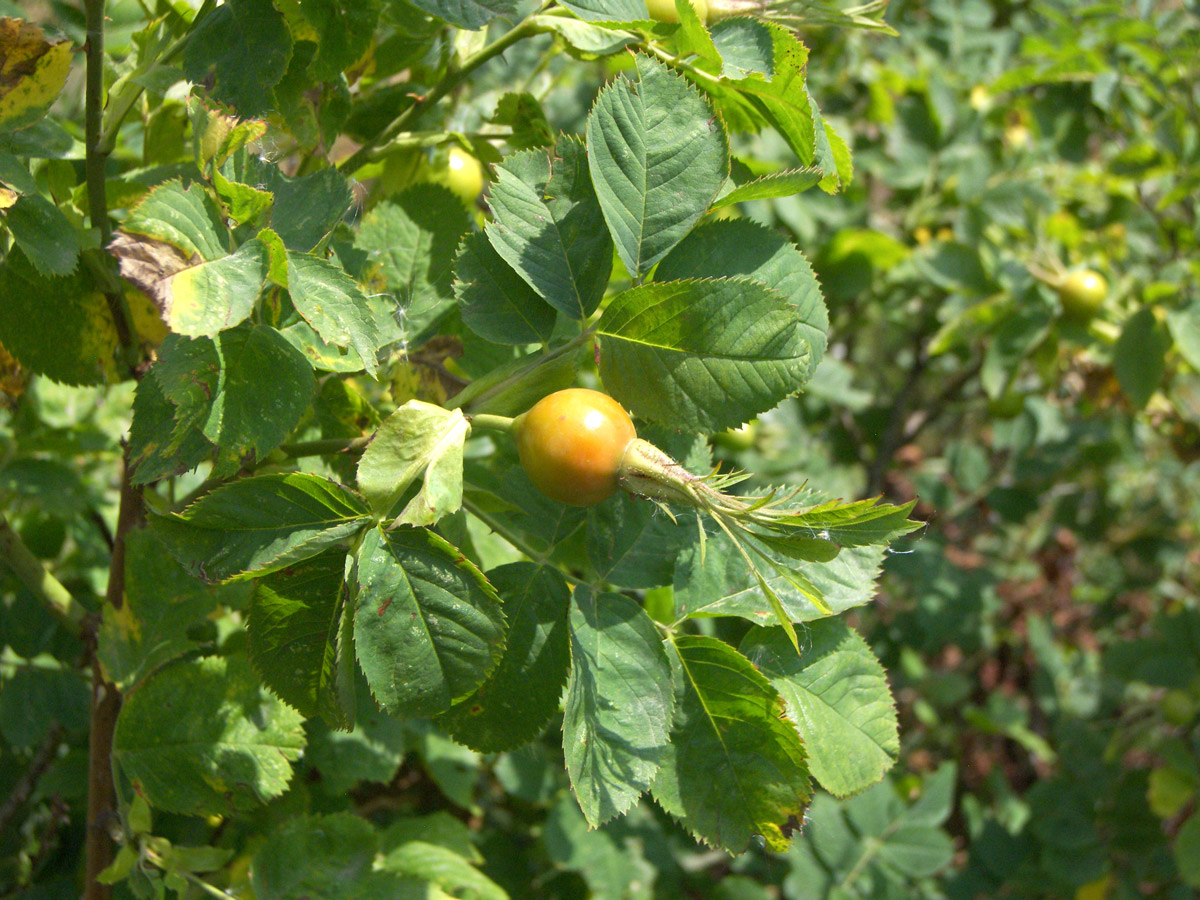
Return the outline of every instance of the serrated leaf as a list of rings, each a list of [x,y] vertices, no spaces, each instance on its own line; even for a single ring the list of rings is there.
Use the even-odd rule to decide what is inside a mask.
[[[494,19],[502,16],[515,17],[518,5],[514,0],[413,0],[413,5],[458,27],[470,30],[480,29]]]
[[[388,514],[420,474],[424,473],[422,488],[405,506],[394,522],[398,525],[428,525],[461,507],[462,493],[463,449],[470,426],[459,410],[449,410],[417,400],[410,400],[394,412],[379,426],[359,462],[357,473],[358,486],[376,513],[381,516]]]
[[[682,673],[682,700],[662,767],[652,789],[655,799],[700,839],[736,854],[746,849],[753,834],[762,835],[769,850],[785,851],[789,840],[785,831],[799,824],[812,794],[804,747],[793,725],[782,716],[783,701],[767,679],[733,648],[715,638],[681,635],[672,640]]]
[[[741,80],[754,74],[769,80],[775,75],[775,50],[774,41],[770,30],[764,21],[748,15],[723,19],[714,24],[711,32],[713,44],[721,59],[721,77],[732,80]]]
[[[761,625],[773,622],[774,614],[758,582],[748,570],[742,557],[722,540],[709,540],[703,553],[696,542],[683,550],[676,565],[674,582],[676,615],[681,619],[696,616],[729,615],[742,617]],[[883,557],[883,547],[868,546],[842,549],[832,561],[805,563],[799,573],[817,590],[826,609],[821,609],[808,594],[777,570],[766,567],[762,574],[792,622],[804,622],[826,617],[829,609],[836,615],[850,608],[871,602],[875,597],[876,583]]]
[[[737,90],[782,135],[804,166],[812,165],[816,160],[815,150],[816,134],[814,115],[805,81],[805,68],[808,57],[808,50],[787,28],[771,23],[764,23],[763,27],[769,31],[772,45],[772,70],[769,76],[753,72],[737,82]]]
[[[260,459],[280,444],[295,427],[309,403],[315,384],[312,368],[304,357],[270,326],[245,324],[218,334],[215,339],[199,338],[189,340],[171,335],[163,344],[157,365],[150,369],[168,400],[177,405],[175,440],[182,443],[188,439],[188,431],[195,429],[219,447],[214,472],[217,476],[233,474],[250,453]],[[278,385],[270,404],[263,404],[262,384]]]
[[[547,343],[552,334],[556,316],[555,310],[499,256],[483,232],[467,234],[462,244],[455,265],[454,289],[463,323],[482,338],[495,343],[523,345],[536,342]]]
[[[636,499],[622,493],[611,500],[588,509],[587,551],[590,560],[600,576],[613,585],[632,588],[649,588],[670,583],[678,554],[686,539],[696,533],[695,521],[690,511],[680,511],[674,523],[654,505],[642,499]]]
[[[651,21],[645,0],[566,0],[562,5],[585,21],[620,22],[640,22]]]
[[[462,744],[481,752],[498,752],[522,746],[535,739],[558,710],[561,693],[571,664],[567,628],[567,613],[570,601],[568,586],[556,569],[520,562],[493,569],[487,575],[502,601],[508,628],[504,655],[490,677],[471,695],[438,718],[438,725]]]
[[[193,183],[185,190],[180,181],[174,180],[155,187],[131,210],[121,226],[122,232],[151,238],[170,245],[180,252],[185,262],[220,259],[228,253],[228,231],[222,222],[218,207],[201,184]]]
[[[33,193],[18,197],[12,205],[0,211],[0,219],[10,232],[15,243],[39,272],[47,276],[67,276],[74,270],[84,244],[82,236],[58,207],[39,194]]]
[[[544,150],[530,150],[508,156],[496,169],[497,178],[490,188],[488,201],[494,215],[485,232],[494,249],[551,306],[574,319],[584,319],[595,310],[607,286],[612,264],[612,243],[588,173],[588,159],[582,141],[564,135],[555,146],[553,164]]]
[[[367,373],[375,378],[378,370],[377,356],[380,344],[380,336],[366,298],[355,281],[342,269],[326,259],[313,255],[289,251],[287,256],[288,290],[298,312],[325,341],[339,347],[352,347],[362,361]]]
[[[182,512],[152,517],[151,526],[186,570],[208,581],[239,580],[269,573],[318,554],[363,529],[371,517],[367,506],[356,494],[333,482],[304,472],[257,476],[226,484],[201,497]]]
[[[223,604],[240,608],[246,593],[242,586],[211,586],[192,577],[166,552],[162,544],[149,530],[139,528],[129,533],[126,544],[125,602],[118,608],[108,604],[103,611],[97,646],[97,655],[108,678],[125,690],[165,663],[199,646],[203,642],[188,634]],[[152,383],[152,379],[144,379],[142,383]]]
[[[537,15],[530,18],[531,22],[539,29],[557,35],[572,49],[588,58],[614,54],[637,42],[637,37],[629,32],[609,29],[583,21],[566,17]]]
[[[530,93],[509,92],[502,95],[497,103],[495,112],[489,121],[493,124],[509,127],[512,133],[507,139],[507,143],[512,147],[519,150],[551,146],[554,142],[554,134],[539,101]]]
[[[711,205],[711,209],[715,210],[741,202],[785,197],[800,193],[818,184],[824,175],[816,168],[782,170],[738,184],[728,182]]]
[[[262,689],[248,662],[240,656],[202,658],[162,669],[125,697],[114,734],[113,757],[124,773],[155,808],[191,815],[244,813],[283,793],[292,774],[291,763],[300,757],[304,744],[301,715]]]
[[[57,278],[41,275],[18,248],[9,252],[0,272],[0,342],[13,357],[29,370],[65,384],[102,384],[117,377],[116,357],[118,345],[116,330],[105,298],[78,269],[70,276]]]
[[[463,203],[444,186],[432,184],[419,184],[378,205],[366,215],[355,239],[355,248],[368,253],[368,273],[377,272],[385,287],[400,299],[410,337],[437,319],[450,305],[454,297],[451,283],[453,262],[460,239],[468,228],[469,220]]]
[[[293,47],[293,41],[283,19],[269,0],[231,0],[215,9],[198,23],[184,47],[183,68],[189,81],[211,84],[209,93],[217,102],[228,103],[243,116],[256,116],[271,110],[270,88],[280,81],[286,71]]]
[[[232,168],[229,175],[239,181],[270,192],[274,198],[269,221],[270,228],[277,234],[288,250],[306,253],[315,249],[344,218],[353,205],[353,195],[347,178],[334,168],[326,168],[306,176],[290,177],[283,174],[278,167],[255,156],[247,156],[244,173]]]
[[[64,87],[69,73],[74,47],[68,40],[48,41],[42,29],[35,23],[16,18],[0,17],[0,57],[4,76],[0,81],[0,131],[13,131],[30,126],[44,115]]]
[[[451,545],[428,530],[403,527],[386,535],[377,528],[368,531],[358,553],[358,592],[354,631],[359,662],[377,702],[390,714],[410,717],[436,715],[473,693],[493,671],[502,655],[505,638],[504,617],[496,593],[485,577]]]
[[[739,649],[770,681],[786,702],[789,716],[804,741],[813,777],[829,792],[840,797],[858,793],[882,779],[898,758],[899,742],[896,711],[883,668],[862,638],[837,618],[826,618],[812,623],[800,633],[801,651],[799,656],[781,628],[753,629],[742,641]]]
[[[797,323],[811,349],[806,369],[805,380],[814,372],[824,355],[829,324],[827,310],[811,265],[801,252],[785,237],[748,219],[709,222],[696,228],[659,264],[654,276],[656,282],[694,278],[716,278],[726,276],[744,276],[777,291],[794,309]]]
[[[617,594],[597,594],[586,587],[575,588],[570,609],[571,666],[564,711],[563,746],[568,774],[583,813],[593,827],[627,811],[652,783],[661,761],[665,758],[674,705],[670,668],[654,623],[634,600]]]
[[[154,299],[171,331],[188,336],[214,336],[223,330],[234,327],[249,317],[267,278],[269,262],[267,248],[254,238],[244,244],[234,253],[216,260],[180,269],[157,283],[139,280],[128,271],[132,240],[118,235],[109,248],[121,262],[121,273]]]
[[[301,14],[314,30],[318,47],[316,55],[309,67],[309,73],[314,81],[332,81],[357,61],[369,49],[380,12],[380,0],[307,0],[299,6]]]
[[[598,199],[621,260],[633,275],[643,274],[669,252],[702,216],[729,174],[728,140],[710,105],[691,86],[659,62],[639,54],[636,58],[637,74],[635,82],[618,82],[602,90],[587,120],[587,148],[589,168]]]
[[[378,870],[417,879],[438,886],[447,896],[467,900],[509,900],[507,892],[451,849],[421,840],[410,840],[381,855],[377,863]]]
[[[834,542],[845,548],[888,543],[894,539],[922,528],[923,522],[909,520],[907,516],[915,506],[916,500],[900,506],[880,502],[879,497],[858,501],[834,500],[819,504],[803,511],[780,518],[779,522],[795,528],[808,529],[812,537]]]
[[[344,578],[346,555],[342,549],[332,549],[269,574],[255,581],[247,621],[247,654],[268,687],[308,719],[320,715],[335,724],[344,721],[337,695],[337,674],[338,635],[343,605],[348,601]]]
[[[176,406],[166,399],[155,377],[141,379],[136,388],[129,437],[129,461],[133,471],[132,484],[147,484],[193,468],[212,454],[214,447],[198,430],[187,430],[177,437]]]
[[[710,433],[741,424],[800,389],[808,373],[813,349],[796,309],[777,291],[742,277],[644,284],[613,297],[595,329],[600,340],[600,374],[609,393],[637,416],[672,427]]]
[[[250,869],[255,896],[261,900],[295,900],[346,895],[347,888],[369,874],[377,850],[378,840],[375,830],[366,819],[346,812],[319,816],[302,816],[285,823],[259,847]]]

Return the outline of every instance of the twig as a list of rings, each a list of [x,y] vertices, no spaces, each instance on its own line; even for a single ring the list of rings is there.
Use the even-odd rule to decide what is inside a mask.
[[[29,765],[0,808],[0,833],[4,833],[13,818],[21,807],[28,801],[41,777],[55,759],[65,731],[60,724],[55,723],[37,749]]]
[[[910,394],[926,368],[928,360],[923,347],[923,334],[918,334],[915,341],[914,356],[904,383],[895,396],[883,434],[868,472],[867,483],[867,496],[874,496],[882,492],[885,472],[893,454],[900,445],[903,434],[903,413],[909,401]]]
[[[426,111],[460,85],[477,69],[521,40],[538,32],[530,16],[512,29],[465,60],[460,67],[451,68],[429,92],[417,99],[384,129],[357,149],[351,156],[339,164],[339,169],[350,175],[374,158],[377,149],[390,143]],[[548,0],[537,12],[543,11],[551,4]]]
[[[26,546],[4,515],[0,512],[0,561],[6,562],[20,581],[77,637],[81,636],[87,612],[72,595],[43,565]]]

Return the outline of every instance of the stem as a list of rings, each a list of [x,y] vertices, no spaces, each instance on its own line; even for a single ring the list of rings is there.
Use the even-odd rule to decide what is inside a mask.
[[[464,496],[462,503],[463,509],[478,519],[495,533],[538,565],[551,565],[548,557],[538,552],[523,538],[514,533]],[[580,586],[588,586],[588,582],[560,569],[561,574],[569,581]]]
[[[107,245],[111,235],[106,196],[105,167],[110,150],[104,149],[102,142],[104,42],[104,0],[85,0],[86,33],[85,120],[85,173],[91,226],[99,230],[102,246]],[[123,292],[115,278],[99,277],[96,281],[104,294],[129,374],[136,378],[137,348]],[[93,259],[91,254],[85,254],[85,263],[94,274],[97,266],[107,269],[112,261],[107,258],[102,262]]]
[[[50,729],[44,740],[35,753],[28,767],[0,808],[0,833],[4,833],[14,816],[32,795],[38,781],[55,759],[65,731],[61,725],[56,722]]]
[[[42,564],[26,546],[4,515],[0,512],[0,558],[7,563],[17,577],[62,623],[76,638],[82,635],[86,611],[73,596]]]
[[[505,432],[511,432],[515,419],[503,416],[486,414],[479,414],[467,417],[471,425],[472,430],[477,429],[493,430]]]
[[[426,94],[418,99],[378,134],[369,140],[339,165],[339,169],[351,175],[374,158],[378,149],[392,141],[427,110],[461,84],[474,71],[519,41],[536,33],[538,29],[532,21],[532,15],[518,25],[465,60],[460,67],[450,68],[439,82]],[[548,0],[537,12],[545,11],[553,0]]]
[[[114,849],[109,827],[116,817],[116,793],[113,780],[112,757],[113,736],[122,698],[116,685],[108,681],[96,655],[97,620],[93,620],[88,642],[93,678],[88,765],[88,804],[86,826],[84,900],[108,900],[112,889],[97,880],[99,874],[113,861]],[[105,597],[105,602],[116,610],[122,607],[124,598],[126,546],[129,533],[142,521],[144,510],[143,489],[132,484],[127,449],[122,466],[119,509]]]

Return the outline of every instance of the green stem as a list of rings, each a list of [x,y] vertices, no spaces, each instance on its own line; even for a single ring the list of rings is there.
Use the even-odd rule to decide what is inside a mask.
[[[503,416],[486,414],[479,414],[467,417],[473,429],[479,429],[509,432],[512,430],[515,419]]]
[[[538,32],[538,28],[530,16],[518,25],[465,60],[460,66],[450,68],[439,82],[426,94],[418,99],[377,135],[365,143],[349,157],[339,165],[339,169],[351,175],[364,165],[374,159],[378,149],[390,143],[426,111],[460,85],[477,69],[521,40]],[[545,11],[553,0],[548,0],[537,12]]]
[[[529,558],[533,562],[539,565],[551,565],[548,557],[538,552],[520,536],[514,533],[501,523],[464,496],[462,504],[464,509],[480,521],[509,544]],[[560,574],[569,581],[579,586],[589,586],[587,581],[560,570]]]
[[[507,365],[501,369],[474,380],[445,404],[447,409],[468,409],[472,406],[476,406],[499,394],[531,379],[538,377],[536,373],[542,367],[566,355],[576,352],[592,335],[591,331],[585,331],[559,347],[536,356],[525,357]]]
[[[81,636],[86,611],[73,596],[42,564],[26,546],[4,515],[0,513],[0,559],[7,563],[19,580],[77,637]]]

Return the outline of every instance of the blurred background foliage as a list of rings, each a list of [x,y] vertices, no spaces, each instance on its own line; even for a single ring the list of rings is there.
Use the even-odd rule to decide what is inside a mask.
[[[397,723],[367,709],[350,735],[308,722],[309,748],[291,790],[260,813],[236,822],[156,815],[153,832],[177,844],[229,847],[227,891],[247,897],[249,860],[298,853],[304,842],[262,837],[290,820],[354,830],[336,815],[351,809],[382,824],[397,813],[421,817],[422,840],[457,849],[487,878],[448,889],[452,895],[566,898],[1077,898],[1193,898],[1200,887],[1200,283],[1196,209],[1200,186],[1200,7],[1194,2],[1099,3],[1044,0],[892,0],[886,18],[898,33],[805,29],[810,89],[854,153],[855,177],[848,190],[742,204],[737,213],[787,232],[815,265],[831,312],[830,349],[809,390],[745,429],[715,439],[717,458],[755,473],[758,485],[809,478],[829,493],[918,501],[927,527],[888,558],[880,600],[851,617],[887,667],[901,710],[902,758],[884,784],[846,801],[820,794],[788,854],[705,852],[649,802],[614,824],[589,832],[568,790],[553,727],[542,744],[484,758],[415,723]],[[79,647],[14,581],[0,581],[0,671],[0,896],[69,897],[84,825],[87,688],[68,664]],[[97,606],[108,557],[105,519],[115,500],[87,476],[113,468],[126,427],[116,389],[68,389],[24,377],[0,355],[8,431],[23,436],[21,459],[0,442],[0,495],[27,543],[83,601]],[[548,37],[522,42],[467,83],[441,125],[487,163],[500,157],[483,133],[501,95],[519,85],[541,101],[549,131],[579,132],[599,84],[628,61],[623,53],[597,60],[550,52]],[[389,76],[411,69],[399,91],[419,91],[435,26],[404,3],[387,6],[388,44],[376,48],[372,100],[351,106],[344,79],[297,101],[289,128],[317,145],[324,131],[362,134],[387,105]],[[181,148],[188,117],[180,100],[165,101],[117,145],[113,166],[152,166]],[[363,206],[415,180],[440,178],[450,146],[394,152],[367,174]],[[1054,278],[1084,267],[1101,274],[1108,288],[1095,315],[1065,307]],[[737,137],[734,153],[763,173],[795,163],[783,141],[766,134]],[[110,2],[110,50],[128,43],[145,16],[136,2]],[[243,640],[228,615],[187,633],[197,647]],[[33,4],[82,44],[82,17],[71,4]],[[75,182],[54,158],[38,172],[52,190]],[[0,1],[0,14],[28,15],[22,4]],[[738,622],[712,625],[736,643]],[[27,456],[41,444],[65,461]],[[181,576],[162,558],[161,584]]]

